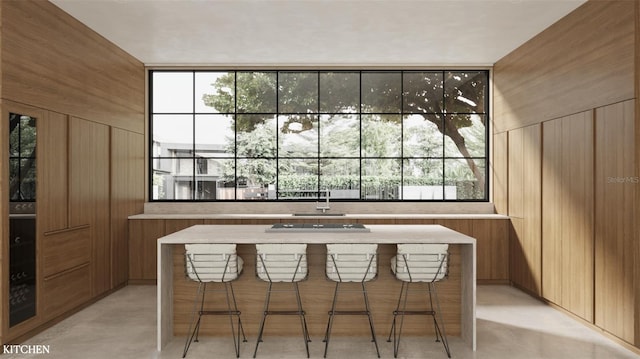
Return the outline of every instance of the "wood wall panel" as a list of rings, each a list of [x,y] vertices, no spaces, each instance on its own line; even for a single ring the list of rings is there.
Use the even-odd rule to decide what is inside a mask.
[[[595,324],[629,343],[634,343],[634,299],[634,243],[636,239],[636,213],[635,196],[638,180],[635,174],[635,135],[634,100],[596,109],[596,122],[595,217]]]
[[[634,23],[634,8],[636,1],[589,1],[508,55],[499,60],[494,66],[493,78],[494,88],[494,132],[500,132],[572,114],[617,102],[634,98]]]
[[[144,133],[145,82],[143,64],[49,2],[45,1],[2,1],[2,93],[4,98],[57,112],[91,120],[135,132]]]
[[[69,121],[69,147],[70,193],[69,197],[70,213],[70,225],[73,227],[85,225],[90,225],[92,242],[91,248],[92,254],[92,266],[91,264],[93,294],[96,295],[104,292],[110,288],[111,259],[110,224],[110,136],[109,126],[72,117]]]
[[[510,265],[512,272],[511,280],[517,285],[531,293],[540,294],[542,269],[541,264],[541,189],[542,184],[541,169],[541,125],[534,125],[509,131],[509,196],[510,200],[509,205],[511,218],[520,220],[511,231],[510,258]],[[512,203],[519,200],[521,203]]]
[[[640,2],[635,0],[635,16],[636,20],[635,37],[636,51],[635,60],[635,76],[636,80],[635,93],[635,113],[634,120],[635,134],[634,138],[635,146],[634,151],[636,160],[635,163],[635,169],[636,177],[640,178],[640,144],[640,116],[640,46],[637,45],[640,44]],[[634,260],[634,284],[635,290],[634,294],[635,302],[634,330],[635,334],[635,346],[640,348],[640,225],[636,225],[635,230],[636,238],[634,248],[635,255]],[[640,201],[640,190],[636,189],[635,197],[636,211],[639,211],[638,204]]]
[[[525,190],[524,185],[524,149],[523,138],[524,134],[522,129],[508,131],[508,166],[509,170],[508,175],[508,196],[509,200],[508,205],[508,213],[510,217],[523,218],[524,210],[524,194]]]
[[[111,218],[111,286],[114,287],[126,283],[128,279],[129,251],[128,216],[143,212],[144,196],[144,183],[145,179],[144,172],[144,136],[136,133],[115,128],[111,128],[111,196],[110,200]]]
[[[495,208],[497,214],[508,214],[508,139],[507,132],[501,132],[503,133],[498,133],[493,136],[493,159],[492,164],[493,174],[492,183],[493,184],[492,191],[493,201]]]
[[[542,217],[543,249],[543,293],[544,297],[588,321],[593,321],[594,288],[593,284],[594,272],[594,254],[593,231],[594,207],[593,189],[594,179],[593,114],[591,110],[582,113],[543,123],[543,160],[542,205],[544,209]]]
[[[594,198],[593,194],[594,184],[594,139],[593,111],[588,111],[562,119],[562,158],[563,170],[562,175],[563,183],[561,188],[563,193],[562,212],[562,271],[563,275],[562,290],[562,306],[572,312],[589,321],[593,321],[594,289],[593,281],[594,275],[594,245],[593,234],[594,212]]]
[[[551,302],[561,305],[562,291],[561,283],[562,267],[562,237],[561,233],[562,199],[562,172],[561,149],[562,135],[561,119],[543,123],[543,130],[542,193],[542,202],[544,209],[542,213],[542,295]]]
[[[37,121],[37,135],[39,148],[37,173],[38,181],[38,203],[39,207],[38,228],[40,233],[64,229],[68,228],[68,172],[67,168],[68,158],[68,116],[54,112],[48,112],[47,118]]]
[[[325,273],[326,250],[324,245],[309,245],[307,249],[309,269],[309,278],[299,283],[300,290],[310,334],[314,340],[324,335],[335,283],[327,280]],[[396,252],[395,244],[378,246],[378,275],[376,279],[366,284],[371,305],[374,324],[380,343],[388,336],[400,288],[400,282],[393,277],[390,270],[390,259]],[[238,253],[244,260],[244,269],[238,280],[233,283],[238,306],[242,313],[242,319],[246,335],[255,338],[263,309],[267,284],[257,279],[255,275],[255,245],[238,245]],[[184,265],[184,246],[176,245],[174,249],[173,262],[173,280],[174,336],[184,336],[187,332],[197,285],[185,276]],[[460,302],[461,280],[460,247],[453,244],[450,248],[450,265],[448,278],[438,284],[438,293],[445,323],[447,335],[460,336]],[[299,319],[294,316],[276,316],[267,320],[264,336],[296,336],[301,334]],[[349,317],[338,317],[331,332],[337,336],[370,336],[368,323],[365,318]],[[408,317],[404,324],[403,335],[433,335],[433,324],[418,317]],[[220,325],[221,321],[214,317],[204,317],[201,326],[201,335],[229,335],[228,322]],[[343,293],[338,302],[338,310],[362,310],[362,295],[357,293]],[[295,306],[295,300],[291,292],[284,292],[272,296],[272,308],[276,310]],[[214,293],[205,301],[205,306],[213,310],[219,308],[223,297]],[[415,292],[408,302],[408,306],[414,304],[419,305],[418,309],[424,308],[425,302],[423,297],[416,301]],[[354,290],[359,284],[354,283]]]

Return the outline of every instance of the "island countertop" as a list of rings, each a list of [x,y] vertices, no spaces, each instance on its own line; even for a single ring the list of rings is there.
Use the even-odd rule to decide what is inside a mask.
[[[244,244],[267,243],[300,243],[315,244],[338,243],[371,243],[386,244],[409,243],[437,243],[460,244],[476,244],[476,239],[440,225],[365,225],[371,232],[359,232],[346,229],[340,232],[317,230],[311,230],[303,232],[294,231],[290,233],[282,232],[267,232],[269,225],[195,225],[186,229],[170,234],[159,239],[159,244],[212,243],[229,243]]]
[[[476,239],[440,225],[365,225],[371,232],[360,232],[345,230],[339,233],[332,231],[302,232],[294,231],[290,233],[274,232],[266,232],[270,225],[196,225],[159,238],[157,244],[158,303],[157,308],[157,348],[159,352],[173,337],[173,248],[186,243],[233,243],[247,245],[258,243],[304,243],[314,246],[319,246],[329,243],[376,243],[384,245],[403,243],[446,243],[459,246],[461,286],[460,295],[460,322],[462,339],[472,350],[476,351]]]

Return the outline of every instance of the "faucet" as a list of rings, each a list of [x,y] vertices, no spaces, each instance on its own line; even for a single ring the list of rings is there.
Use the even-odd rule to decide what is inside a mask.
[[[326,213],[327,210],[330,210],[330,191],[327,189],[324,190],[325,194],[326,201],[324,206],[320,206],[318,200],[316,203],[316,210],[320,210],[323,212],[321,213]]]

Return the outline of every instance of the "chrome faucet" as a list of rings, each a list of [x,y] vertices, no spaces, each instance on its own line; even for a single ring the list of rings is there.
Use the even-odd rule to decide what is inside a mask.
[[[327,210],[330,210],[330,191],[327,189],[324,190],[325,194],[326,201],[324,206],[320,206],[319,202],[317,200],[316,205],[316,210],[320,210],[323,212],[321,213],[326,213]]]

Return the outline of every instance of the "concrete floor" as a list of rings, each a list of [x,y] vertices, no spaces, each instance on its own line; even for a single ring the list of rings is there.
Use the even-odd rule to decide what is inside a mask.
[[[478,286],[477,305],[478,349],[474,354],[457,336],[449,338],[453,358],[531,359],[640,358],[640,355],[628,350],[564,314],[547,306],[516,289],[506,286]],[[161,352],[156,352],[156,286],[128,286],[34,337],[23,344],[48,346],[49,354],[4,354],[3,359],[49,358],[80,359],[152,359],[181,358],[185,338],[177,337]],[[258,352],[258,358],[306,358],[303,341],[300,337],[287,338],[266,336]],[[375,358],[375,348],[368,338],[344,339],[333,337],[327,358]],[[231,338],[201,337],[200,342],[192,344],[187,359],[214,358],[235,358]],[[431,338],[403,338],[398,358],[447,358],[442,345]],[[321,339],[312,337],[310,348],[312,358],[322,358],[324,345]],[[241,358],[252,358],[256,338],[250,337],[248,342],[241,345]],[[378,338],[382,358],[393,358],[393,345],[386,342],[386,338]]]

